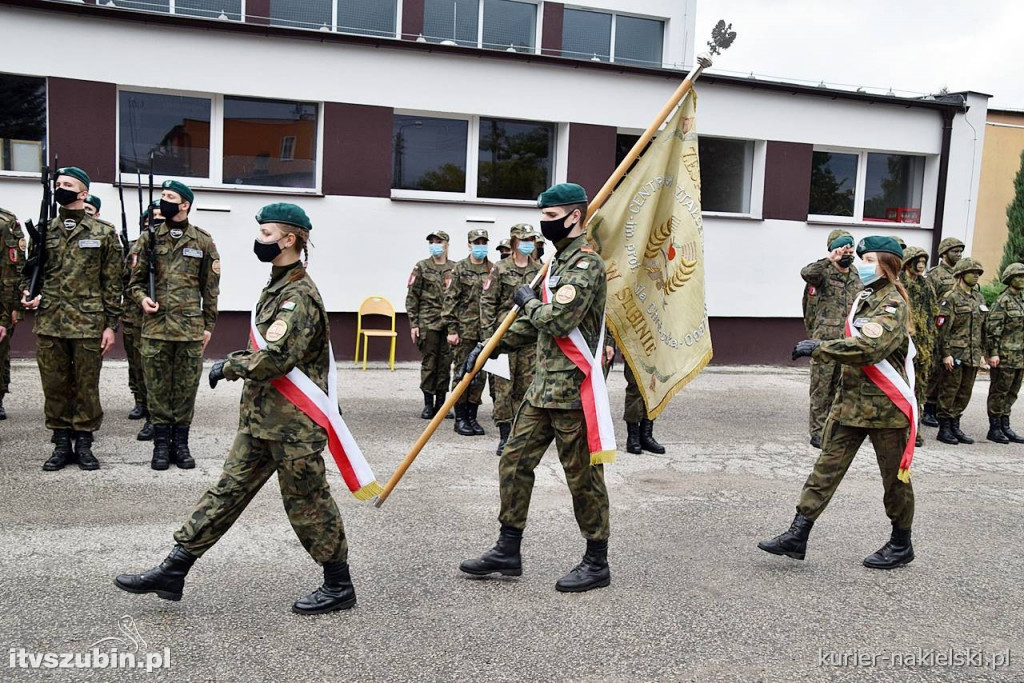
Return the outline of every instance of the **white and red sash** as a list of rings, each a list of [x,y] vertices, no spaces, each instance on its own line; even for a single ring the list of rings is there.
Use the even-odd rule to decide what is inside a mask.
[[[908,351],[904,366],[907,379],[905,380],[888,360],[883,360],[873,365],[861,368],[871,382],[880,388],[883,392],[907,418],[910,424],[909,438],[900,462],[898,476],[899,480],[905,483],[909,483],[917,433],[918,419],[918,407],[915,391],[915,372],[913,362],[916,355],[916,347],[908,335]],[[860,301],[871,292],[866,290],[860,293],[855,300],[845,324],[846,337],[859,338],[861,333],[854,324],[855,317]]]
[[[578,327],[574,328],[567,337],[553,337],[565,356],[585,375],[580,387],[580,393],[587,432],[588,445],[591,456],[590,465],[614,463],[616,448],[614,431],[606,385],[601,362],[604,344],[604,326],[602,326],[597,345],[597,356],[593,354]],[[543,303],[550,303],[552,296],[548,279],[551,268],[545,274],[543,293]]]
[[[328,433],[328,449],[336,463],[347,487],[358,500],[367,500],[376,496],[382,491],[361,451],[342,418],[339,409],[337,390],[337,371],[332,349],[329,343],[329,354],[328,393],[326,393],[298,368],[294,368],[284,376],[271,380],[271,384],[287,399]],[[256,349],[265,350],[268,345],[256,326],[256,306],[251,316],[250,339]]]

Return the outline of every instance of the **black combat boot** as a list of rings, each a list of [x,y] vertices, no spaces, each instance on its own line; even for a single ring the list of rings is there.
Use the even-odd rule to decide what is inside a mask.
[[[137,400],[134,406],[127,416],[129,420],[138,420],[149,416],[144,404],[138,401]]]
[[[919,433],[917,433],[915,439],[915,447],[923,447],[924,443],[923,436]]]
[[[810,438],[809,443],[812,447],[820,450],[822,446],[822,441],[820,435],[812,435]]]
[[[3,396],[0,396],[0,420],[6,420],[7,416],[6,411],[3,405]]]
[[[1004,444],[1010,443],[1009,439],[1003,431],[1000,416],[989,414],[989,420],[990,426],[987,434],[986,439],[997,443]]]
[[[1011,443],[1024,443],[1024,438],[1017,434],[1010,426],[1010,415],[1004,415],[1000,417],[1000,423],[1002,431]]]
[[[643,418],[640,423],[640,444],[643,450],[657,454],[665,454],[666,450],[653,436],[653,428],[654,420]]]
[[[511,423],[498,423],[499,435],[499,443],[496,450],[496,455],[501,456],[509,436],[511,427]]]
[[[465,403],[455,404],[455,418],[454,431],[458,434],[464,436],[476,436],[471,425],[468,420],[469,404]]]
[[[154,593],[160,598],[167,600],[177,601],[181,599],[186,576],[194,563],[197,557],[179,545],[177,545],[160,565],[140,574],[128,574],[120,575],[115,578],[115,585],[125,591],[138,594],[149,593]]]
[[[797,512],[789,530],[771,540],[759,542],[758,548],[773,554],[786,556],[799,560],[805,560],[807,541],[814,522]]]
[[[607,540],[601,541],[588,540],[586,552],[581,562],[568,573],[556,582],[555,587],[558,592],[582,592],[610,585],[610,570],[607,560],[607,554],[608,544]]]
[[[170,449],[171,429],[171,425],[156,425],[154,428],[153,453],[151,463],[151,468],[155,470],[168,470],[170,461]]]
[[[140,441],[151,441],[154,437],[154,426],[149,417],[147,417],[143,426],[138,433],[136,438]]]
[[[863,560],[863,565],[870,568],[881,569],[890,569],[907,564],[914,560],[914,553],[911,541],[911,529],[899,530],[894,523],[890,540],[880,549]]]
[[[961,443],[968,444],[973,444],[974,440],[966,435],[960,428],[960,418],[958,417],[950,420],[950,431],[955,438]]]
[[[435,397],[433,394],[423,391],[424,407],[421,412],[420,417],[428,420],[432,418],[436,412],[435,405]]]
[[[62,469],[73,456],[72,443],[71,445],[72,431],[69,429],[54,429],[52,441],[55,445],[54,451],[50,457],[43,465],[43,470],[48,471],[56,471]]]
[[[941,425],[936,415],[936,404],[925,403],[921,420],[921,422],[924,426],[933,427],[937,427]]]
[[[939,430],[936,438],[941,442],[952,445],[958,445],[960,442],[952,432],[951,429],[951,418],[942,418],[938,418]]]
[[[460,570],[465,573],[477,576],[485,576],[496,572],[504,576],[520,576],[522,572],[522,563],[520,550],[523,531],[504,524],[501,527],[497,541],[493,548],[483,553],[480,557],[463,561],[460,565]]]
[[[627,432],[626,449],[629,454],[642,454],[642,447],[640,441],[640,423],[627,422]]]
[[[172,428],[172,433],[175,449],[173,461],[179,469],[193,469],[195,466],[195,462],[190,453],[189,439],[190,425],[174,425]]]
[[[93,432],[79,431],[75,433],[76,440],[74,454],[80,469],[85,470],[99,470],[100,464],[92,452],[93,436]]]
[[[348,563],[325,563],[323,567],[324,581],[323,585],[312,593],[298,600],[293,604],[292,611],[299,614],[310,615],[321,614],[339,610],[349,609],[356,605],[356,595],[351,579]]]
[[[474,435],[478,436],[483,435],[486,433],[483,427],[478,423],[477,418],[478,410],[480,406],[477,404],[467,404],[468,410],[468,421]]]
[[[435,394],[434,413],[435,414],[442,409],[446,400],[446,393],[438,393],[440,394]],[[450,411],[445,415],[445,419],[454,419],[454,413]]]

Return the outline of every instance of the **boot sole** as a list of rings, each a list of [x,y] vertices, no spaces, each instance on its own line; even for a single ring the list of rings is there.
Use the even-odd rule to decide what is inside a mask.
[[[145,442],[148,441],[152,441],[154,437],[150,436],[138,436],[137,434],[136,440]]]
[[[504,576],[508,576],[517,577],[522,575],[522,568],[505,569],[481,570],[474,571],[460,566],[460,571],[469,575],[482,577],[497,574]]]
[[[324,614],[336,611],[347,610],[356,606],[357,602],[357,598],[352,598],[351,600],[327,607],[311,610],[305,610],[297,608],[294,604],[292,607],[292,612],[301,615],[313,615]]]
[[[141,590],[128,587],[118,582],[115,577],[114,582],[115,586],[124,591],[134,594],[147,594],[151,593],[162,599],[172,601],[180,601],[182,597],[183,593],[172,593],[167,591],[155,590]]]
[[[151,469],[158,471],[164,471],[169,469],[169,464],[160,466],[154,465],[151,464]]]
[[[79,462],[79,469],[87,471],[95,471],[100,469],[100,464],[92,465],[84,465]]]
[[[610,577],[594,584],[578,587],[568,587],[560,586],[556,583],[555,587],[556,591],[564,593],[580,593],[599,588],[607,587],[611,584]]]
[[[797,560],[804,561],[806,553],[799,553],[791,551],[777,551],[766,547],[759,543],[757,547],[766,552],[778,556],[785,556]]]
[[[938,439],[937,437],[937,441],[939,441],[948,445],[959,445],[960,442],[957,440],[952,440]]]
[[[1000,444],[1008,444],[1011,442],[1008,440],[1003,440],[990,437],[985,438],[991,442],[992,442]]]
[[[869,564],[866,560],[862,562],[863,566],[874,569],[889,570],[904,566],[915,560],[915,556],[911,556],[910,558],[895,564],[887,565],[873,564]]]
[[[661,455],[666,453],[666,448],[655,449],[644,447],[642,447],[642,451],[646,451],[655,454]]]
[[[67,466],[66,465],[58,466],[60,467],[54,466],[47,466],[44,464],[43,468],[42,466],[43,471],[59,471],[63,469]]]
[[[179,469],[183,469],[187,470],[196,468],[195,467],[195,463],[193,462],[194,463],[186,464],[176,463],[176,467]]]

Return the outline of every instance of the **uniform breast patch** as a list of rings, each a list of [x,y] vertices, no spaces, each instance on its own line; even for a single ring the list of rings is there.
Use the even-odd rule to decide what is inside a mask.
[[[452,276],[449,273],[447,276],[446,274],[444,281],[444,285],[446,290],[450,288],[451,285],[453,280]]]
[[[553,289],[553,288],[557,287],[560,280],[560,276],[556,275],[550,277],[548,283],[549,287]]]
[[[980,310],[983,312],[988,312],[989,310],[988,306],[983,304],[980,306]]]
[[[894,307],[890,306],[885,306],[883,310],[891,314],[896,314],[898,310]]]
[[[853,324],[855,327],[860,328],[870,322],[870,318],[856,318]]]
[[[883,332],[883,328],[880,324],[873,322],[869,322],[862,327],[862,333],[867,337],[874,339],[881,337]]]
[[[63,225],[67,230],[71,230],[75,228],[77,224],[73,219],[67,219],[63,221]]]
[[[281,309],[287,311],[291,311],[295,310],[297,304],[293,301],[286,301],[281,305]]]
[[[178,229],[171,229],[170,232],[170,236],[174,239],[178,239],[184,234],[182,230]]]
[[[485,291],[489,290],[491,283],[491,279],[492,278],[488,277],[483,281],[482,287],[483,291]]]
[[[185,247],[182,252],[185,257],[196,258],[203,258],[203,251],[198,249]]]
[[[78,241],[79,248],[101,248],[101,241],[93,239],[84,239]]]
[[[288,326],[286,322],[280,319],[278,319],[269,327],[265,336],[266,340],[269,342],[276,342],[285,336],[288,330]]]
[[[577,293],[576,288],[572,285],[567,284],[558,289],[555,295],[555,300],[559,303],[564,305],[572,302],[575,298]]]

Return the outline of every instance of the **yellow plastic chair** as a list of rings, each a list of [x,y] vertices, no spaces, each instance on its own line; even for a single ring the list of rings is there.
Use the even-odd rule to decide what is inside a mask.
[[[373,337],[390,338],[389,368],[394,371],[397,334],[395,330],[395,308],[386,297],[373,296],[365,299],[359,306],[357,321],[357,341],[354,362],[358,363],[359,359],[360,344],[362,344],[363,358],[363,371],[367,366],[367,350],[369,339]],[[382,315],[390,318],[390,330],[381,328],[363,329],[363,316]]]

